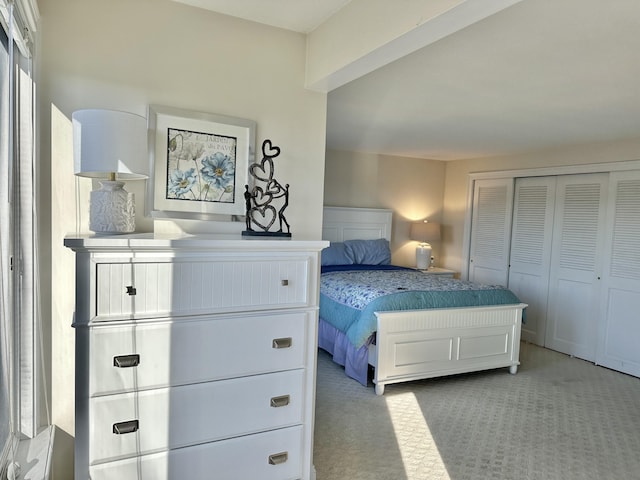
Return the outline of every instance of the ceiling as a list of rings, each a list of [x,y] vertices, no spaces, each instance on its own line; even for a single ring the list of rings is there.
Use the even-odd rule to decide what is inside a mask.
[[[636,0],[525,0],[328,93],[327,128],[327,148],[443,160],[505,155],[582,144],[640,138],[640,3]],[[203,7],[205,3],[216,11],[301,32],[309,32],[349,1],[334,0],[178,0]],[[277,23],[286,9],[299,13],[301,17],[290,16],[288,26]],[[272,8],[258,8],[267,4]]]
[[[309,33],[351,1],[349,0],[175,0],[175,1],[202,8],[220,13],[302,33]]]

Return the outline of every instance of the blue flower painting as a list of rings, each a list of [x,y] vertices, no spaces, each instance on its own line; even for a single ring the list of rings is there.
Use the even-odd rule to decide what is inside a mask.
[[[229,188],[233,186],[235,175],[235,165],[230,156],[224,154],[220,152],[216,152],[215,154],[204,159],[202,161],[203,168],[201,170],[203,180],[213,189],[221,189],[225,191]]]
[[[237,138],[227,136],[176,129],[168,129],[167,154],[167,180],[166,199],[193,201],[225,203],[234,203],[236,191],[236,160]]]
[[[171,172],[168,181],[168,192],[172,198],[185,198],[185,196],[189,194],[193,195],[193,188],[197,182],[197,179],[195,173],[195,168],[191,168],[190,170],[184,171],[176,169]]]

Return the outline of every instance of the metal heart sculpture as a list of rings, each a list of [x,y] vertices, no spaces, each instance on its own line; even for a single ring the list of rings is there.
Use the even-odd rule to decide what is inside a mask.
[[[271,140],[267,139],[263,142],[262,148],[263,156],[264,157],[274,158],[278,156],[280,156],[279,155],[281,151],[279,147],[272,144]]]
[[[262,151],[263,157],[260,162],[250,165],[249,170],[250,175],[257,181],[264,182],[264,186],[255,186],[249,192],[249,186],[245,184],[246,218],[246,230],[242,232],[242,236],[259,235],[281,236],[290,237],[289,224],[284,215],[284,211],[288,205],[289,185],[284,188],[274,177],[274,166],[273,159],[280,155],[281,151],[279,147],[272,144],[271,140],[265,139],[262,145]],[[277,219],[281,228],[276,232],[269,231]],[[279,205],[277,211],[273,204],[275,199]],[[252,224],[262,231],[258,232],[254,231]],[[287,231],[283,232],[283,226],[286,226]]]
[[[275,221],[277,215],[275,208],[267,204],[266,206],[258,208],[253,208],[251,211],[251,220],[264,231],[268,231]]]
[[[276,197],[281,196],[284,191],[283,187],[280,184],[280,183],[275,180],[272,180],[268,182],[266,187],[265,194],[269,194],[274,198],[278,198]]]
[[[250,174],[255,178],[262,181],[267,182],[271,181],[273,178],[273,162],[271,158],[263,159],[260,164],[255,163],[250,166],[249,169]]]
[[[256,207],[260,207],[268,205],[272,202],[273,198],[273,194],[267,190],[265,193],[261,187],[254,187],[253,192],[253,197],[254,203]]]

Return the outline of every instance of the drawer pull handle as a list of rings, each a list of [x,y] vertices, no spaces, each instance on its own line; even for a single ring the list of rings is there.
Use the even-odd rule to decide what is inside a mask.
[[[284,396],[272,397],[270,401],[270,406],[276,408],[283,407],[289,405],[290,401],[290,396],[288,395],[282,395]]]
[[[288,279],[285,279],[281,280],[281,285],[283,286],[287,286],[289,285],[289,281]]]
[[[114,367],[122,368],[137,367],[140,363],[140,354],[132,354],[130,355],[126,355],[118,356],[114,357],[113,362]]]
[[[287,337],[285,338],[281,338],[273,339],[272,348],[276,349],[280,349],[289,348],[292,346],[292,339],[291,337]]]
[[[282,452],[275,454],[269,455],[268,460],[269,464],[272,465],[277,465],[285,463],[288,459],[288,452]]]
[[[127,286],[126,289],[126,293],[130,296],[135,296],[137,292],[136,288],[132,286]]]
[[[131,420],[129,421],[121,422],[113,424],[113,433],[118,435],[132,433],[137,431],[139,427],[139,420]]]

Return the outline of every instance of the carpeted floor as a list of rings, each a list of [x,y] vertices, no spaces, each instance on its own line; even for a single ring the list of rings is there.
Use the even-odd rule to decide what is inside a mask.
[[[504,369],[386,386],[384,397],[376,396],[371,385],[367,388],[345,376],[342,368],[333,363],[324,351],[319,352],[318,366],[314,460],[318,480],[411,480],[434,479],[466,480],[498,479],[502,480],[547,479],[569,480],[580,479],[640,479],[640,379],[616,372],[530,344],[521,345],[521,367],[515,376]]]

